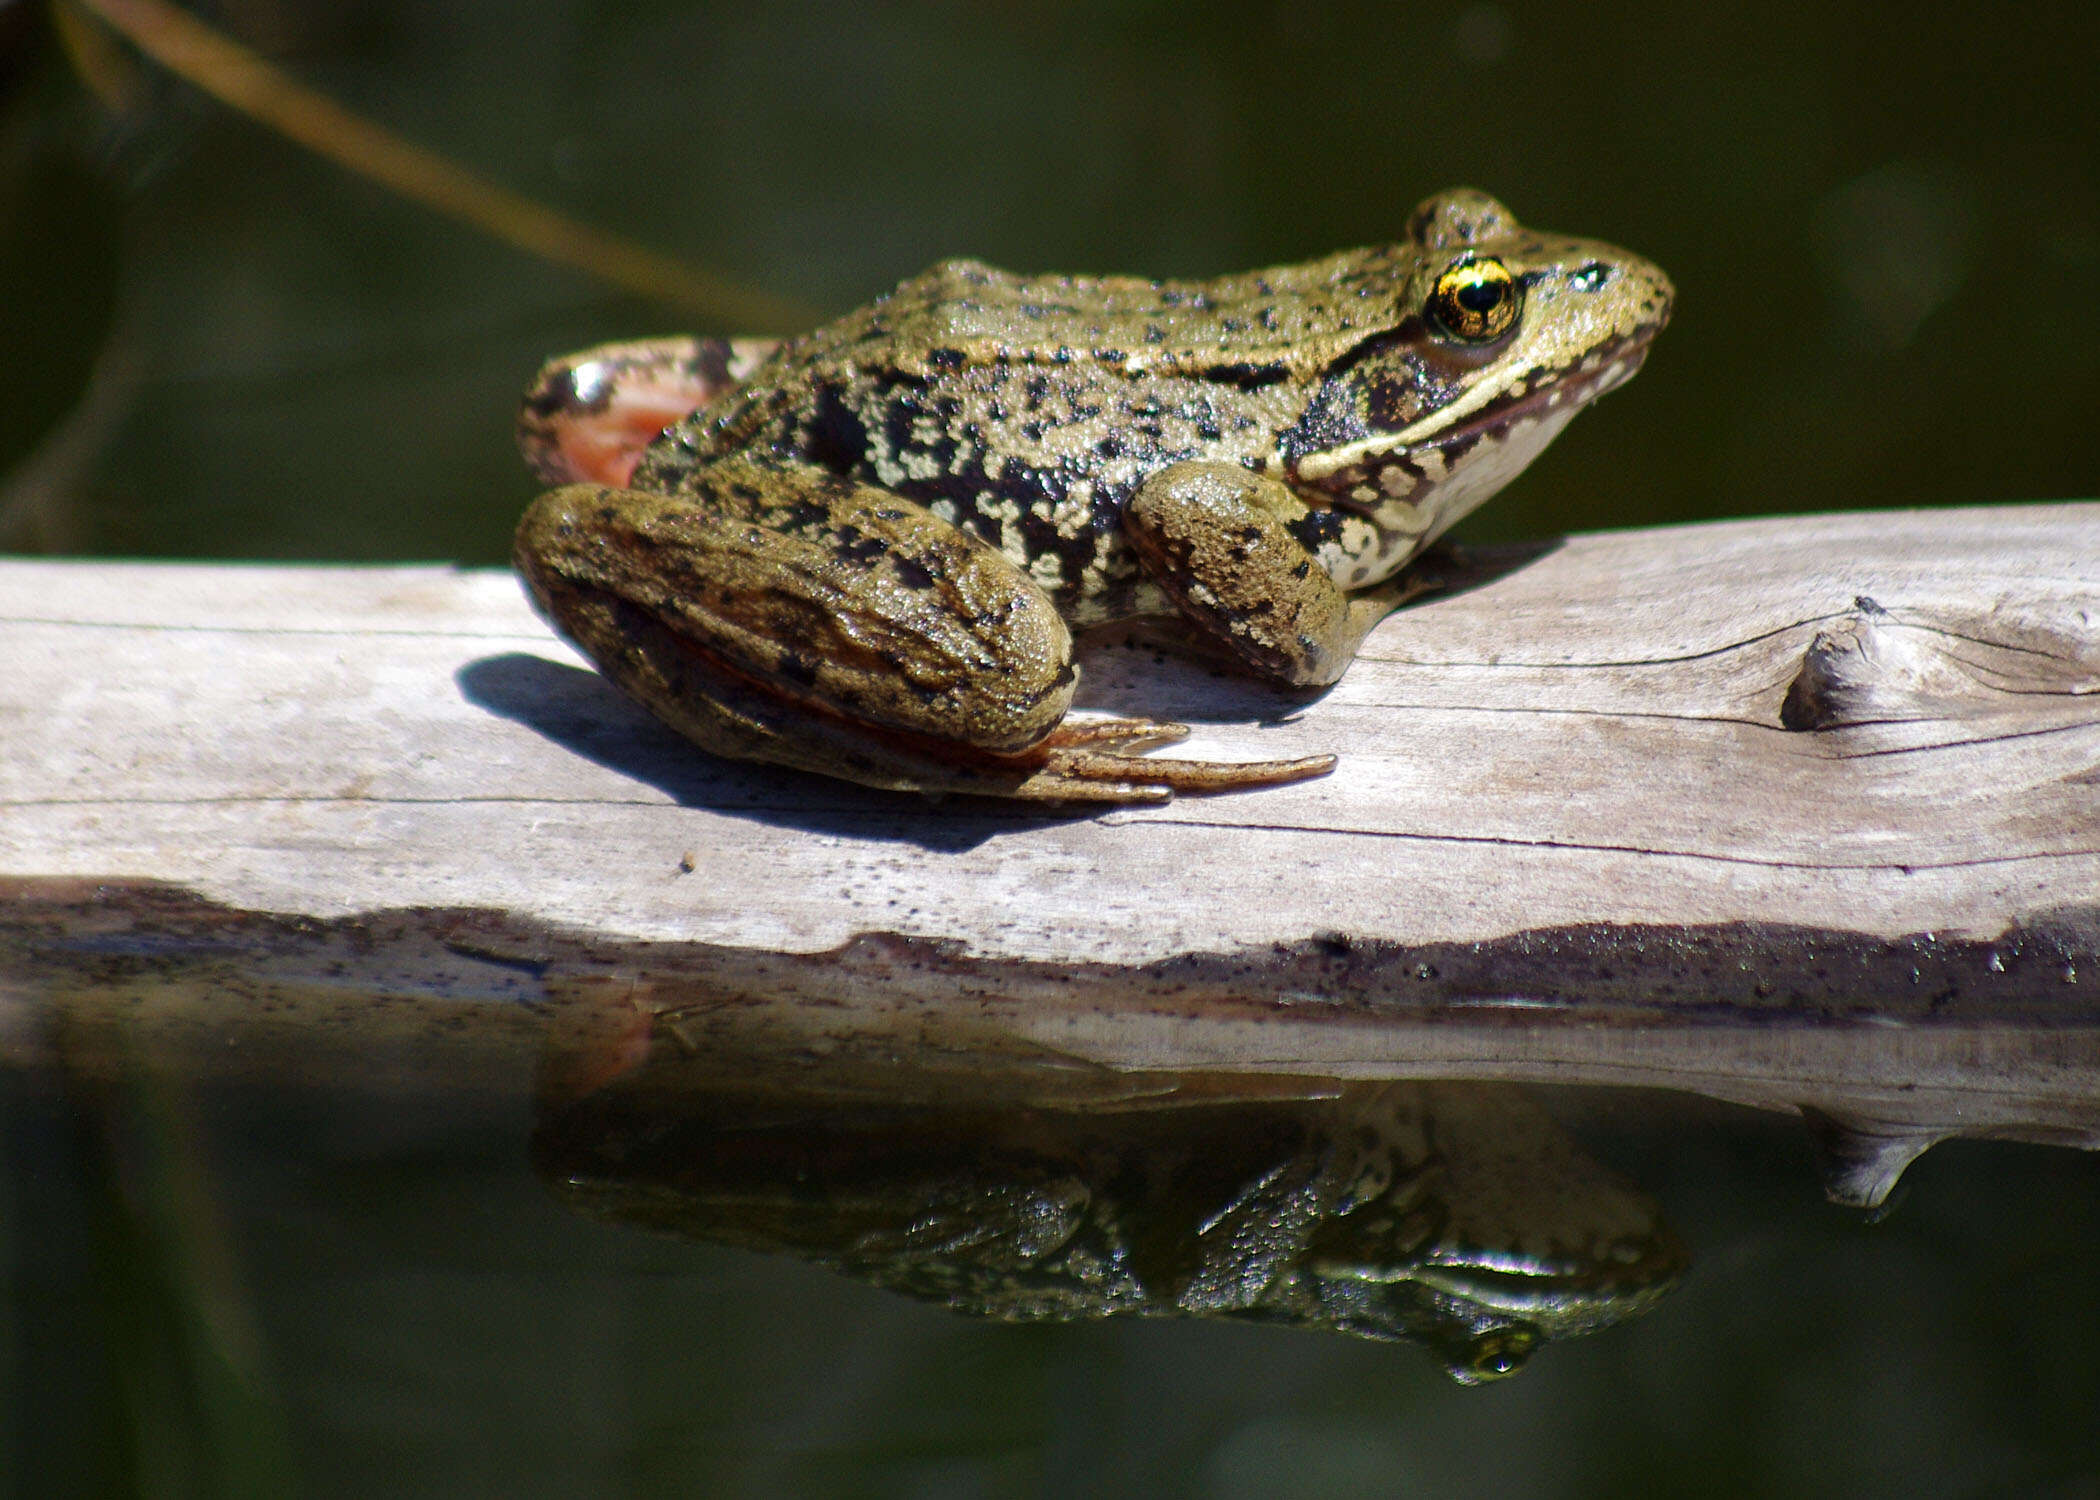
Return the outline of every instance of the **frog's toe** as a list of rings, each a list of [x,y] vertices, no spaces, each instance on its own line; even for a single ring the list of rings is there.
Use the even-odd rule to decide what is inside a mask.
[[[1069,768],[1070,774],[1083,775],[1115,774],[1159,786],[1177,795],[1198,795],[1238,791],[1288,783],[1330,774],[1337,763],[1337,756],[1329,754],[1289,759],[1241,762],[1220,762],[1092,754],[1085,759],[1103,764]]]
[[[1015,798],[1034,801],[1136,805],[1161,805],[1173,800],[1173,788],[1133,778],[1137,768],[1127,758],[1115,772],[1076,771],[1061,764],[1047,765],[1004,794]]]
[[[1106,801],[1161,804],[1176,795],[1198,795],[1266,787],[1328,774],[1336,764],[1335,755],[1243,762],[1219,762],[1153,757],[1131,752],[1188,738],[1188,727],[1168,722],[1132,719],[1114,719],[1060,725],[1036,750],[1044,756],[1040,768],[1024,782],[1014,795],[1047,800]]]
[[[1188,738],[1191,730],[1185,725],[1168,721],[1120,718],[1079,722],[1064,721],[1039,743],[1040,748],[1052,750],[1103,749],[1130,751],[1179,742]]]

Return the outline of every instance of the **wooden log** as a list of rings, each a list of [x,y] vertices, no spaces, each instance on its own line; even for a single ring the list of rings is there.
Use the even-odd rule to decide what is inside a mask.
[[[1453,586],[1386,621],[1338,688],[1308,701],[1112,635],[1085,655],[1081,708],[1182,719],[1198,731],[1183,753],[1225,759],[1340,753],[1333,776],[1283,788],[1109,812],[891,794],[704,757],[617,695],[531,614],[508,574],[441,569],[4,562],[0,584],[0,1056],[27,1063],[50,1050],[35,1004],[63,991],[70,1017],[108,1020],[154,967],[152,1015],[193,1041],[264,1023],[296,1037],[335,1027],[363,1057],[413,1058],[418,1039],[465,1016],[513,1048],[543,1032],[532,1002],[589,992],[703,1047],[731,1015],[797,1047],[1003,1048],[1094,1077],[1173,1073],[1520,1079],[1653,1085],[1810,1113],[1832,1151],[1840,1194],[1870,1200],[1931,1140],[1962,1132],[2100,1145],[2100,503],[1765,519],[1586,536],[1444,559]]]

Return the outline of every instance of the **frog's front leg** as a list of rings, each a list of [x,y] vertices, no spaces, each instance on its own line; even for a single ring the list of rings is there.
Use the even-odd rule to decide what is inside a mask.
[[[995,549],[895,494],[819,471],[730,461],[698,471],[676,495],[578,484],[547,492],[528,509],[517,534],[516,562],[538,607],[616,682],[689,739],[720,755],[778,763],[880,787],[1055,800],[1159,802],[1179,791],[1214,791],[1290,780],[1328,770],[1332,759],[1223,765],[1143,758],[1126,752],[1183,737],[1182,727],[1134,719],[1063,726],[1077,676],[1066,626],[1043,590]]]
[[[1150,574],[1187,616],[1262,674],[1299,686],[1329,685],[1344,673],[1370,629],[1420,587],[1397,579],[1353,594],[1340,588],[1291,527],[1310,515],[1310,508],[1279,481],[1232,464],[1189,460],[1150,475],[1124,510],[1124,532]]]

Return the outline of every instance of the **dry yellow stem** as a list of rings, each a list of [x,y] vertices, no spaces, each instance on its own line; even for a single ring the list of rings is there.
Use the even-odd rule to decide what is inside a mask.
[[[212,96],[343,166],[450,217],[461,219],[524,251],[575,268],[642,296],[681,306],[727,332],[790,332],[818,320],[810,310],[592,227],[484,179],[349,110],[291,78],[257,54],[162,0],[71,0],[117,31],[156,62]]]

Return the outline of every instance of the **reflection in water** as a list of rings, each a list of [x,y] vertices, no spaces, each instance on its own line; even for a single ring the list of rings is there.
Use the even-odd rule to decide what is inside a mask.
[[[892,1069],[892,1094],[872,1096],[864,1072],[848,1088],[721,1081],[675,1087],[658,1066],[575,1100],[544,1099],[534,1147],[539,1171],[572,1206],[608,1220],[754,1249],[791,1252],[848,1275],[966,1312],[1012,1320],[1184,1315],[1253,1319],[1425,1344],[1466,1383],[1511,1374],[1541,1341],[1596,1329],[1643,1311],[1674,1284],[1686,1254],[1650,1199],[1584,1155],[1547,1113],[1511,1085],[1338,1084],[1321,1098],[1220,1098],[1220,1079],[1181,1079],[1167,1095],[1105,1108],[927,1100],[928,1077]]]

